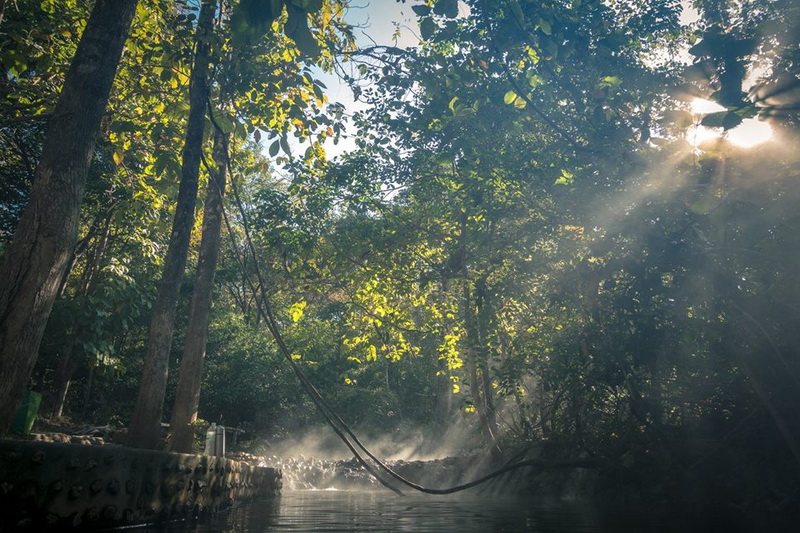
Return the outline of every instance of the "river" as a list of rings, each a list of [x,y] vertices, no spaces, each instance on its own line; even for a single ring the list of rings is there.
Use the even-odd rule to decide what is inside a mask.
[[[678,532],[750,530],[733,527],[723,519],[707,520],[696,517],[682,519],[679,513],[662,511],[603,510],[586,504],[556,504],[540,506],[515,499],[469,495],[434,497],[416,494],[400,497],[386,490],[288,490],[275,499],[245,504],[200,524],[176,523],[143,530],[148,532],[185,533],[346,532],[482,533],[503,532],[574,533]]]
[[[406,495],[399,496],[381,486],[364,472],[354,460],[297,459],[272,457],[267,463],[282,470],[284,489],[278,497],[244,504],[199,523],[181,522],[146,528],[136,531],[175,533],[362,532],[466,533],[521,532],[546,533],[648,533],[673,532],[798,531],[775,523],[769,515],[754,516],[731,508],[713,512],[699,504],[691,511],[684,507],[654,507],[641,504],[635,507],[612,508],[551,498],[500,496],[497,487],[483,486],[450,496],[429,496],[405,489]],[[464,481],[465,461],[451,458],[426,462],[392,462],[393,467],[427,485],[452,486]],[[433,478],[425,480],[422,476],[427,471]],[[475,473],[468,473],[467,478],[475,477]]]

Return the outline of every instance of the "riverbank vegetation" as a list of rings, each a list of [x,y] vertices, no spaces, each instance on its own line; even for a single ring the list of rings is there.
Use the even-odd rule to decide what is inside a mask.
[[[17,406],[26,386],[45,394],[39,414],[131,428],[132,443],[157,448],[158,424],[171,421],[173,435],[202,419],[240,428],[254,444],[298,436],[320,420],[265,322],[273,314],[294,361],[346,421],[376,439],[408,440],[411,433],[426,435],[418,453],[436,453],[430,442],[448,443],[448,451],[483,451],[500,457],[516,446],[544,440],[604,464],[605,487],[624,486],[659,499],[687,499],[797,513],[800,502],[800,364],[798,254],[800,59],[800,8],[790,0],[603,1],[433,0],[407,3],[419,20],[419,46],[356,48],[342,1],[203,1],[140,0],[91,149],[84,191],[75,200],[75,234],[59,237],[68,248],[35,290],[17,280],[36,267],[20,243],[52,236],[31,221],[48,217],[65,197],[36,192],[48,141],[60,133],[47,122],[61,116],[57,102],[92,5],[68,0],[20,1],[0,4],[0,93],[0,234],[4,264],[1,297],[3,364],[32,370],[2,376],[4,401]],[[319,72],[339,72],[362,104],[357,111],[329,101]],[[324,151],[342,138],[355,138],[355,148],[331,160]],[[51,298],[26,318],[13,299]],[[41,321],[39,337],[24,328]],[[24,338],[30,357],[15,348]]]

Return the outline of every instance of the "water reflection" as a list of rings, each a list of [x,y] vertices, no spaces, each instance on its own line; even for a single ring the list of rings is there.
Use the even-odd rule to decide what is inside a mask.
[[[589,505],[570,505],[534,506],[515,499],[488,498],[477,495],[438,497],[419,495],[398,497],[387,491],[288,491],[275,499],[256,502],[239,507],[204,524],[173,524],[150,530],[172,533],[235,533],[296,532],[427,532],[432,533],[455,532],[525,532],[556,533],[698,531],[731,531],[730,527],[718,521],[681,520],[675,513],[653,512],[624,513],[602,512]]]

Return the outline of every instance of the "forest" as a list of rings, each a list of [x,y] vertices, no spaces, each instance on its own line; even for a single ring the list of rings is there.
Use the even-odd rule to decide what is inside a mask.
[[[609,483],[658,499],[698,498],[720,504],[800,514],[800,284],[790,275],[800,262],[800,125],[800,3],[787,0],[402,0],[414,20],[414,46],[362,42],[348,15],[364,2],[334,0],[1,0],[0,19],[0,435],[7,435],[28,389],[42,394],[39,422],[126,428],[128,446],[191,453],[196,436],[211,422],[240,429],[243,448],[257,454],[323,426],[318,401],[368,440],[393,440],[421,455],[481,453],[503,460],[520,447],[539,441],[558,443],[564,458],[596,458]],[[350,89],[355,105],[337,103],[321,78],[335,76]]]

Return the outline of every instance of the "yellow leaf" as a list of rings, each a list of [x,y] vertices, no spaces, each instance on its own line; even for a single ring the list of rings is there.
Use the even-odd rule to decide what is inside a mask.
[[[376,361],[377,359],[377,349],[374,345],[370,345],[367,350],[366,359],[368,361]]]
[[[124,156],[121,152],[117,151],[115,151],[112,156],[114,162],[116,166],[119,166],[122,162],[124,158]]]
[[[291,305],[289,309],[289,314],[293,322],[298,322],[302,317],[307,304],[304,300]]]

